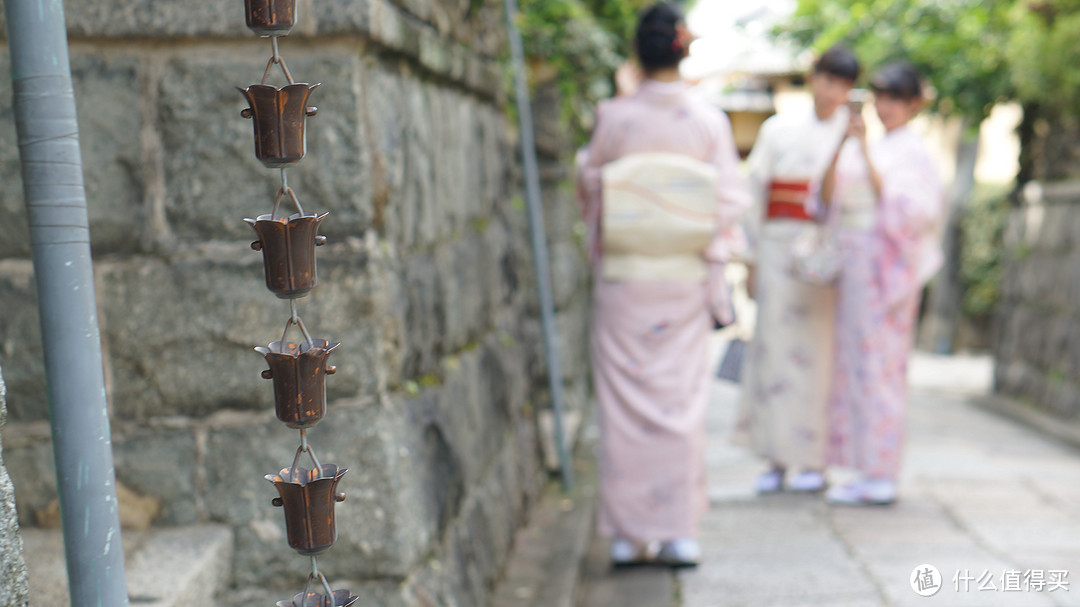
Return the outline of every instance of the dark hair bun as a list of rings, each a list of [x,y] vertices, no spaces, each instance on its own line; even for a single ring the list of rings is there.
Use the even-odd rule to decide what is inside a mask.
[[[678,66],[686,52],[678,36],[678,25],[683,22],[682,11],[669,4],[661,3],[653,6],[645,11],[640,18],[635,39],[637,53],[642,67],[647,71]]]

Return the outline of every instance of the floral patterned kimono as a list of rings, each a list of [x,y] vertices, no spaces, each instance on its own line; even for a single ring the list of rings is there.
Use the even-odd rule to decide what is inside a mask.
[[[828,463],[855,468],[867,477],[896,480],[899,474],[907,394],[906,373],[921,288],[943,262],[937,239],[944,207],[940,177],[919,136],[906,126],[891,131],[870,146],[870,157],[883,182],[879,201],[874,193],[864,159],[856,141],[847,141],[837,164],[836,185],[829,221],[833,221],[845,261],[838,282],[834,376],[830,401]]]
[[[589,232],[594,274],[590,346],[601,433],[599,530],[605,535],[640,541],[694,538],[707,503],[704,473],[705,414],[711,377],[707,359],[707,340],[714,318],[729,320],[727,288],[722,279],[723,262],[739,243],[737,223],[750,202],[748,190],[738,172],[738,159],[728,117],[690,92],[686,84],[646,80],[633,96],[609,100],[598,106],[596,128],[587,152],[579,158],[583,214]],[[717,231],[705,254],[710,276],[706,282],[615,281],[603,279],[600,244],[603,165],[627,155],[648,152],[673,152],[714,165],[718,173],[715,212]]]
[[[842,141],[849,119],[847,108],[842,106],[829,118],[821,121],[812,110],[774,115],[763,124],[748,161],[751,188],[757,203],[746,219],[753,244],[750,260],[755,264],[757,317],[743,372],[739,414],[733,439],[775,464],[788,469],[824,470],[825,465],[827,408],[833,364],[832,349],[835,288],[801,282],[790,273],[792,243],[817,226],[810,217],[774,212],[785,207],[776,203],[770,183],[808,184],[821,178]]]

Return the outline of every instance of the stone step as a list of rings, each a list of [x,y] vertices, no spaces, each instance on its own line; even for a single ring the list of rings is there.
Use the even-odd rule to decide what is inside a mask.
[[[231,577],[231,565],[234,539],[231,528],[224,525],[199,525],[167,528],[153,528],[143,531],[124,530],[125,572],[131,604],[143,607],[175,607],[212,604],[212,598],[227,587]],[[70,607],[62,533],[57,529],[24,528],[20,531],[24,544],[24,554],[29,572],[31,605],[50,605],[56,607]]]

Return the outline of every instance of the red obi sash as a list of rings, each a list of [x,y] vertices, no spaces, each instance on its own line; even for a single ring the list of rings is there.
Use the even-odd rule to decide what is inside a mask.
[[[769,183],[768,200],[766,215],[767,219],[791,219],[808,221],[812,219],[806,211],[805,203],[809,195],[809,181],[792,181],[774,180]]]

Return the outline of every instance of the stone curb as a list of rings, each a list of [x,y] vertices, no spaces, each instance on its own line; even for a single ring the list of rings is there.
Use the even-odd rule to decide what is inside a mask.
[[[515,536],[514,547],[503,578],[496,587],[490,607],[574,607],[576,598],[580,593],[581,577],[593,528],[596,504],[596,464],[590,443],[584,441],[574,458],[576,486],[570,494],[563,493],[557,480],[552,480],[546,486],[527,523]]]
[[[968,401],[982,409],[1001,415],[1025,425],[1046,435],[1080,450],[1080,424],[1066,420],[1003,396],[994,394],[970,396]]]

